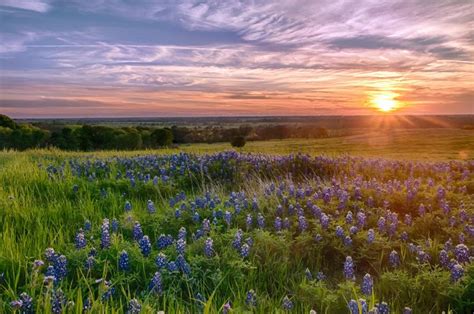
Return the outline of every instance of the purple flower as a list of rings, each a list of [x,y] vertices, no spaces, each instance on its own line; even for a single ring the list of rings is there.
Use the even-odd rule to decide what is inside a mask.
[[[252,289],[247,292],[247,293],[245,302],[247,306],[251,307],[255,307],[257,304],[257,296],[254,290]]]
[[[76,249],[82,249],[86,247],[87,242],[85,237],[84,232],[81,227],[76,235],[75,240],[75,245]]]
[[[307,279],[307,280],[312,281],[313,279],[313,277],[311,272],[307,267],[305,270],[305,275]]]
[[[128,306],[127,314],[137,314],[141,312],[141,305],[137,299],[131,299]]]
[[[124,206],[124,210],[127,212],[132,210],[132,206],[130,202],[128,201],[126,201]]]
[[[274,227],[276,231],[276,232],[280,232],[282,227],[282,222],[281,218],[277,216],[275,219],[274,223]]]
[[[176,252],[179,254],[184,254],[184,253],[186,246],[186,241],[184,239],[180,238],[177,242],[176,240]]]
[[[348,304],[348,307],[351,314],[359,314],[359,306],[357,301],[353,299],[351,299]]]
[[[63,307],[64,307],[66,303],[66,299],[61,289],[58,289],[52,292],[51,305],[51,312],[54,314],[59,314],[63,312]]]
[[[244,243],[241,247],[240,251],[240,255],[244,258],[248,257],[250,252],[250,246],[246,243]]]
[[[342,239],[344,236],[344,231],[342,227],[338,225],[339,226],[336,226],[335,232],[336,236]]]
[[[156,212],[156,209],[154,203],[150,200],[148,200],[147,205],[147,209],[150,214],[152,214]]]
[[[351,256],[347,256],[344,264],[344,268],[343,272],[346,279],[351,280],[355,280],[355,274],[353,261]]]
[[[468,247],[464,244],[459,244],[455,246],[454,253],[458,262],[461,263],[465,263],[469,262],[469,251]]]
[[[464,274],[464,270],[462,266],[462,265],[458,264],[460,263],[455,263],[451,268],[451,278],[453,282],[455,282],[459,280]]]
[[[156,258],[155,261],[156,266],[160,269],[161,268],[163,268],[167,266],[167,258],[165,254],[160,252]]]
[[[177,235],[178,240],[180,239],[182,240],[186,240],[187,233],[186,229],[187,228],[181,227],[178,232],[178,237]]]
[[[214,253],[213,245],[213,241],[212,238],[207,238],[209,239],[206,239],[204,248],[204,252],[207,257],[212,257],[212,256]]]
[[[373,280],[370,274],[368,274],[368,273],[364,275],[361,287],[362,292],[366,295],[370,295],[372,294],[373,286]]]
[[[231,304],[232,303],[228,302],[224,304],[222,309],[222,313],[224,314],[228,314],[232,308]]]
[[[133,236],[134,240],[139,241],[142,237],[143,239],[143,232],[140,223],[137,221],[135,221],[133,229]]]
[[[257,222],[258,228],[263,229],[265,228],[265,219],[261,213],[258,213],[257,218]]]
[[[152,293],[160,295],[162,294],[162,280],[160,272],[155,272],[155,273],[149,285],[149,289]]]
[[[400,261],[399,254],[394,250],[393,249],[389,255],[389,261],[391,266],[394,267],[398,267],[400,265]]]
[[[306,219],[305,216],[302,215],[298,217],[298,227],[300,231],[300,232],[304,232],[308,227],[308,224]]]
[[[93,256],[88,256],[85,262],[84,266],[87,271],[88,271],[92,270],[96,262],[95,257]]]
[[[120,253],[119,258],[119,269],[122,271],[128,271],[129,269],[129,257],[128,253],[124,250]]]
[[[288,296],[285,296],[283,300],[282,305],[283,309],[287,311],[292,310],[294,308],[294,304],[293,303],[289,298]]]
[[[148,236],[146,234],[139,242],[139,246],[143,255],[143,256],[148,257],[151,252],[151,243]]]
[[[239,228],[235,234],[234,239],[232,243],[232,246],[236,249],[240,249],[241,247],[241,243],[242,241],[243,231],[240,229]]]

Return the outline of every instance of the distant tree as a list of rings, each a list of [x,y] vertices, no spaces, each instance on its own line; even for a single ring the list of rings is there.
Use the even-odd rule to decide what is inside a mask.
[[[0,127],[4,127],[12,129],[16,129],[18,126],[11,118],[5,115],[1,114],[0,115]]]
[[[164,129],[156,129],[152,132],[150,136],[151,138],[151,142],[154,147],[163,147],[172,145],[173,141],[173,133],[170,129],[166,128],[162,128]]]
[[[240,148],[245,146],[246,142],[246,140],[244,136],[235,136],[231,141],[231,145],[234,147]]]

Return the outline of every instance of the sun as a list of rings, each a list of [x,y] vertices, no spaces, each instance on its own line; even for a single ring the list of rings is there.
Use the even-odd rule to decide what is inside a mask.
[[[371,101],[375,108],[382,112],[390,112],[394,110],[398,107],[398,101],[394,99],[394,95],[384,94],[377,94],[379,95],[375,95]]]

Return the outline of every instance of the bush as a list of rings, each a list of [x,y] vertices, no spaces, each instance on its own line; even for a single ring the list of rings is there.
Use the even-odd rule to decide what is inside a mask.
[[[246,141],[245,137],[241,136],[236,136],[238,137],[234,137],[231,142],[231,145],[234,147],[240,148],[245,146],[246,142]]]

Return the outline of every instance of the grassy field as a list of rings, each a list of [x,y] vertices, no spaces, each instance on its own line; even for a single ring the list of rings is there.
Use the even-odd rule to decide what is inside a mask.
[[[351,299],[365,298],[369,309],[386,300],[393,313],[401,313],[406,306],[418,313],[449,311],[464,312],[473,306],[474,283],[472,263],[459,258],[464,274],[462,279],[453,281],[449,270],[439,259],[438,254],[450,237],[454,246],[460,244],[458,238],[464,231],[465,242],[472,252],[473,238],[469,231],[474,215],[474,168],[468,161],[474,157],[474,132],[436,128],[436,130],[399,130],[317,140],[288,140],[247,143],[242,152],[284,155],[297,152],[336,157],[319,162],[285,158],[277,161],[267,158],[262,161],[231,155],[216,157],[208,156],[198,160],[173,154],[182,152],[208,154],[232,149],[229,144],[184,145],[176,149],[145,151],[80,153],[43,150],[20,152],[0,152],[0,275],[0,313],[11,312],[10,302],[24,292],[33,298],[36,312],[82,312],[85,304],[90,301],[93,313],[127,311],[131,299],[136,298],[145,314],[160,311],[220,313],[229,305],[237,313],[248,312],[267,313],[285,311],[285,297],[289,298],[295,313],[308,313],[311,307],[321,313],[346,313]],[[154,261],[159,251],[169,258],[179,260],[176,245],[181,226],[187,230],[184,258],[192,271],[160,269],[163,292],[151,293],[149,284],[157,268]],[[139,221],[144,233],[151,238],[152,254],[146,257],[139,241],[133,241],[134,221]],[[57,260],[47,262],[44,253],[49,246],[67,257],[67,273],[63,279],[58,272]],[[244,239],[251,238],[249,257],[231,246],[238,228],[244,229]],[[365,213],[368,222],[352,235],[347,215]],[[117,221],[119,228],[110,232],[110,245],[102,248],[104,236],[104,218]],[[431,161],[412,174],[413,168],[402,162],[395,167],[388,159]],[[158,249],[155,243],[160,234],[171,234],[176,240],[170,247]],[[392,211],[398,214],[396,230],[379,229],[380,217],[393,220]],[[347,256],[352,256],[355,264],[355,278],[344,278],[343,271]],[[361,285],[365,273],[372,274],[374,286],[370,293],[364,295]],[[77,249],[77,235],[89,220],[92,228],[84,233],[88,244]],[[130,255],[130,270],[120,271],[119,256],[124,249]],[[292,227],[278,232],[275,219],[279,216],[289,218]],[[197,233],[206,217],[213,226],[198,240],[190,234]],[[387,257],[394,249],[400,255],[401,267],[392,268]],[[43,284],[48,264],[52,265],[57,283]],[[344,159],[346,155],[384,158],[384,162]],[[353,244],[347,245],[334,235],[340,225]],[[324,227],[321,216],[314,213],[314,204],[331,218],[328,228]],[[456,165],[448,169],[432,162],[442,160],[458,160]],[[250,290],[257,292],[257,306],[245,302]],[[92,247],[97,249],[92,269],[83,266],[91,255]],[[367,231],[376,229],[377,241],[367,245]],[[294,193],[292,185],[312,192],[302,197]],[[213,247],[208,256],[204,249],[208,237],[213,239]],[[227,211],[233,215],[229,224],[220,215]],[[34,269],[33,261],[42,259],[47,264]],[[429,208],[426,213],[419,214],[421,202]],[[126,200],[132,204],[132,211],[123,210]],[[302,212],[294,213],[289,205],[302,207]],[[456,251],[446,250],[450,258],[457,258]],[[131,158],[158,153],[161,157]],[[406,213],[412,217],[413,223],[404,223]],[[328,202],[322,197],[327,188],[330,193]],[[156,212],[150,211],[148,200],[152,200]],[[420,251],[429,255],[430,259],[424,262]],[[207,169],[191,167],[205,162]],[[407,233],[408,241],[399,240],[403,232]],[[201,216],[198,223],[193,220],[196,211]],[[420,248],[411,253],[411,242]],[[244,196],[230,196],[232,192],[242,192]],[[252,226],[248,227],[248,214],[253,218]],[[317,234],[323,235],[320,243],[314,240]],[[260,226],[259,216],[265,218],[265,225]],[[86,163],[99,158],[103,163]],[[452,213],[445,214],[447,202]],[[353,194],[360,186],[361,196]],[[270,189],[272,183],[281,194]],[[285,212],[275,211],[280,204]],[[183,192],[187,199],[176,198]],[[327,279],[319,280],[320,271]],[[109,300],[106,295],[115,288]],[[197,292],[204,298],[200,304]],[[117,155],[121,160],[108,160]],[[182,208],[178,218],[176,208]],[[156,184],[150,179],[158,177]]]

